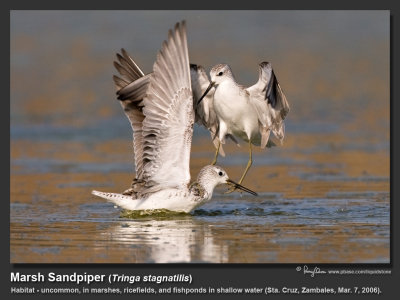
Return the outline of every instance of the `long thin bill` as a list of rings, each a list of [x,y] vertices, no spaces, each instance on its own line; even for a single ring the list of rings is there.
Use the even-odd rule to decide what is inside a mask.
[[[215,82],[211,82],[204,93],[200,98],[197,103],[197,104],[201,104],[200,103],[207,94],[215,84]]]
[[[235,182],[229,179],[228,178],[227,183],[232,185],[236,188],[242,190],[255,196],[257,196],[259,195],[255,192]]]

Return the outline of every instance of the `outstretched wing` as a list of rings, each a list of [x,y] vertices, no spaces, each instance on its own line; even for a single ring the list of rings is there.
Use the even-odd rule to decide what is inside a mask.
[[[130,87],[130,94],[125,96],[124,101],[120,101],[120,102],[125,114],[130,121],[133,131],[133,146],[135,162],[136,179],[141,180],[143,173],[143,145],[142,124],[144,117],[142,110],[143,106],[143,99],[146,91],[141,83],[148,79],[134,61],[124,49],[121,49],[121,54],[117,54],[118,62],[114,60],[114,65],[120,74],[120,77],[114,75],[113,77],[116,87],[118,96],[125,88]]]
[[[193,105],[195,109],[195,122],[202,125],[210,131],[211,137],[216,148],[217,148],[219,143],[218,130],[218,121],[217,116],[214,110],[213,100],[215,89],[210,90],[206,96],[203,99],[200,104],[196,104],[202,95],[203,95],[210,83],[209,79],[203,67],[199,65],[194,64],[190,64],[191,80],[191,85],[193,93]],[[226,156],[221,144],[219,151],[222,156]]]
[[[145,117],[143,124],[143,137],[144,141],[143,160],[143,177],[146,182],[145,190],[141,193],[151,192],[166,188],[179,188],[188,184],[190,180],[189,164],[194,118],[193,103],[191,86],[185,22],[177,23],[173,31],[169,31],[168,41],[164,42],[153,67],[153,71],[144,102],[143,113]]]
[[[284,120],[290,109],[289,104],[277,79],[270,63],[266,62],[262,62],[259,66],[259,79],[257,83],[246,90],[249,91],[251,100],[257,112],[259,120],[261,124],[260,129],[262,136],[261,146],[264,147],[268,141],[270,129],[278,139],[282,142],[284,138],[285,131],[284,124]]]

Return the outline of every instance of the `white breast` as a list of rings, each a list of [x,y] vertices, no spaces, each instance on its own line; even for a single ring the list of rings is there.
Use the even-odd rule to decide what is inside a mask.
[[[226,81],[220,84],[217,88],[214,95],[214,109],[219,119],[225,123],[227,128],[227,133],[232,134],[246,140],[248,138],[258,134],[258,119],[257,114],[250,102],[248,97],[249,97],[245,90],[240,89],[234,82]]]

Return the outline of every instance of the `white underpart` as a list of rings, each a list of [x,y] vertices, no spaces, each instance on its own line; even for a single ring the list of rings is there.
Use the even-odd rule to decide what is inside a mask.
[[[214,96],[214,108],[220,122],[220,131],[219,136],[222,141],[226,134],[232,134],[246,141],[250,140],[259,140],[258,121],[258,117],[256,112],[249,99],[248,95],[236,85],[234,81],[230,79],[227,79],[217,86]]]
[[[250,140],[254,145],[259,145],[263,148],[267,145],[271,130],[282,143],[284,136],[284,119],[289,111],[290,107],[274,73],[270,64],[264,62],[259,65],[259,79],[257,83],[247,88],[240,85],[236,82],[229,66],[225,64],[221,64],[214,66],[210,72],[211,81],[215,83],[214,102],[214,109],[219,121],[219,126],[220,130],[219,135],[220,140],[224,142],[224,137],[228,134],[236,136],[247,142]]]
[[[146,197],[139,199],[134,199],[130,196],[114,193],[107,193],[95,191],[92,191],[93,194],[109,201],[124,209],[131,210],[148,210],[165,209],[173,211],[184,212],[188,213],[205,199],[197,199],[191,195],[188,190],[174,189],[166,189],[158,192],[152,193]]]

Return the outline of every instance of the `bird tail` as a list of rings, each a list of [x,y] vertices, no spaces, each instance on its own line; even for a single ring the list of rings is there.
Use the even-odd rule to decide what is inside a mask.
[[[135,200],[130,196],[124,195],[117,193],[99,192],[101,191],[92,190],[92,194],[107,200],[123,208],[130,209],[132,210],[135,205]]]

